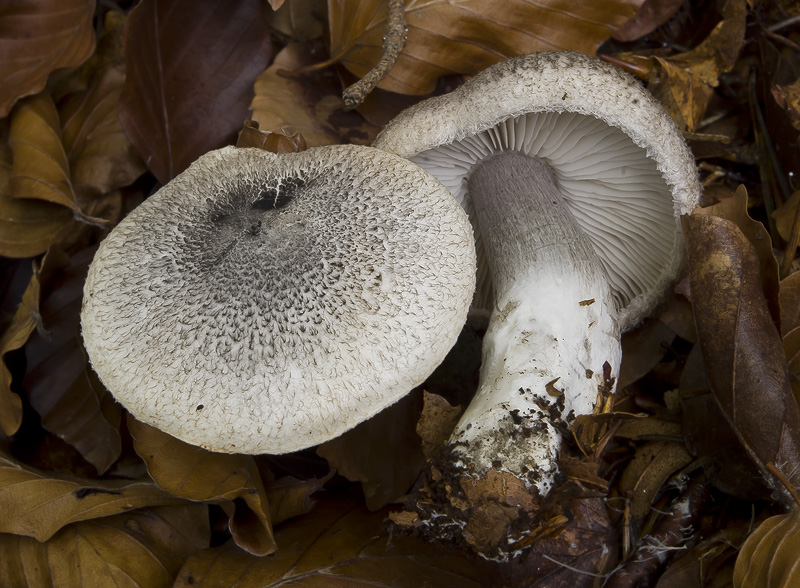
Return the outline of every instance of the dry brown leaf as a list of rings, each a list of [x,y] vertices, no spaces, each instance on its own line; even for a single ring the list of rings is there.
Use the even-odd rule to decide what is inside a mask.
[[[98,480],[76,479],[46,474],[27,467],[0,453],[0,532],[29,536],[45,542],[63,527],[71,523],[104,517],[137,508],[162,505],[181,504],[181,500],[160,489],[151,482],[132,482],[124,480]]]
[[[337,438],[322,444],[316,452],[328,461],[338,472],[349,480],[361,482],[368,508],[376,510],[398,499],[408,491],[421,472],[425,461],[422,452],[420,439],[414,430],[422,408],[422,395],[418,391],[406,396],[396,403]]]
[[[487,562],[470,560],[452,553],[445,547],[435,547],[407,537],[394,537],[389,540],[380,532],[386,511],[368,512],[357,498],[328,497],[309,514],[282,525],[276,532],[276,539],[281,547],[275,554],[267,558],[255,558],[236,548],[231,542],[220,547],[200,552],[189,558],[175,582],[175,588],[211,588],[234,585],[238,588],[266,588],[289,585],[299,588],[347,586],[352,587],[417,588],[424,586],[435,588],[479,588],[492,580]]]
[[[622,347],[623,353],[617,385],[617,389],[621,390],[648,374],[661,360],[664,356],[668,345],[675,339],[675,332],[658,319],[647,319],[635,329],[625,333],[622,337]]]
[[[324,31],[327,18],[327,11],[326,0],[292,0],[282,4],[269,18],[270,25],[278,32],[294,41],[305,41],[320,38]]]
[[[61,206],[46,202],[14,198],[11,194],[10,182],[12,155],[4,133],[0,133],[0,255],[18,258],[35,256],[44,252],[70,230],[73,216],[71,211]]]
[[[123,586],[134,588],[168,588],[187,557],[199,550],[208,547],[210,535],[206,505],[190,504],[141,510],[96,520],[81,522],[66,527],[46,543],[40,543],[33,539],[14,535],[0,535],[0,585],[41,587],[60,586],[90,587]]]
[[[789,85],[776,85],[772,87],[772,94],[778,105],[785,109],[792,125],[795,129],[800,130],[800,77],[796,81]]]
[[[694,313],[706,368],[714,396],[745,450],[758,466],[782,501],[788,503],[792,500],[766,469],[767,464],[774,463],[792,485],[797,485],[795,464],[800,463],[800,410],[792,392],[783,348],[761,287],[759,265],[754,247],[734,223],[718,217],[694,214],[683,219],[684,230],[687,238]]]
[[[263,131],[259,129],[259,123],[253,120],[247,120],[244,124],[237,140],[236,146],[240,148],[257,148],[278,154],[287,153],[295,153],[305,150],[307,146],[305,139],[301,133],[297,132],[293,132],[288,128],[280,132]]]
[[[461,414],[462,410],[460,406],[453,406],[442,396],[430,393],[426,390],[423,397],[423,409],[416,427],[417,433],[421,439],[423,456],[430,458],[443,450]]]
[[[21,348],[38,325],[40,290],[39,278],[40,266],[34,261],[33,266],[33,274],[9,326],[0,339],[0,425],[4,434],[9,436],[15,434],[21,425],[23,412],[21,398],[11,390],[12,375],[3,359],[4,355],[10,351]]]
[[[71,183],[69,165],[62,143],[59,116],[51,97],[45,92],[20,101],[12,112],[9,140],[13,158],[10,181],[11,195],[17,198],[42,200],[61,205],[70,209],[78,216],[82,213],[75,199]]]
[[[623,472],[619,484],[620,492],[624,494],[631,492],[631,515],[638,519],[643,519],[649,512],[652,504],[658,496],[659,492],[664,484],[670,477],[693,461],[683,443],[670,441],[651,441],[638,448],[634,457]]]
[[[623,41],[632,41],[638,39],[651,32],[666,22],[676,13],[683,3],[683,0],[646,0],[640,8],[636,15],[626,23],[613,35],[616,40]]]
[[[0,72],[0,117],[6,116],[18,98],[39,92],[43,89],[50,73],[59,68],[77,66],[93,53],[95,42],[93,20],[95,5],[94,0],[17,0],[3,5],[0,9]]]
[[[792,196],[781,205],[773,211],[772,216],[779,234],[784,240],[789,241],[791,236],[792,231],[797,219],[798,209],[798,203],[800,203],[800,191],[795,191]]]
[[[245,455],[216,453],[188,444],[139,421],[129,416],[128,426],[134,441],[134,449],[144,461],[151,476],[159,486],[176,496],[196,501],[222,502],[231,518],[230,528],[237,544],[258,555],[265,555],[272,552],[276,547],[273,539],[268,500],[261,474],[253,458]]]
[[[792,512],[774,516],[763,521],[747,539],[741,549],[736,561],[732,586],[739,588],[761,587],[766,588],[785,588],[800,585],[800,567],[797,563],[800,559],[800,508],[796,505]]]
[[[755,220],[749,215],[747,206],[748,202],[747,190],[744,185],[739,185],[734,193],[733,197],[722,200],[717,204],[696,210],[695,214],[702,215],[710,215],[732,221],[749,241],[755,250],[759,265],[759,274],[763,291],[766,296],[772,318],[776,325],[780,325],[780,313],[778,264],[773,252],[771,239],[768,232],[762,223]]]
[[[120,120],[125,131],[156,178],[163,184],[182,171],[201,154],[231,142],[245,119],[255,77],[267,66],[271,50],[269,33],[264,21],[260,2],[218,2],[214,0],[152,0],[140,3],[129,13],[125,27],[127,75],[120,100]]]
[[[744,41],[747,11],[744,0],[726,0],[721,9],[722,19],[700,45],[687,52],[669,57],[652,56],[620,55],[623,60],[631,62],[648,71],[650,76],[649,88],[664,105],[672,117],[682,129],[694,132],[698,127],[719,81],[719,76],[733,68]]]
[[[89,366],[80,335],[80,314],[85,277],[96,248],[81,250],[70,258],[54,249],[50,251],[43,266],[41,282],[40,320],[44,331],[34,333],[25,348],[27,369],[23,384],[32,406],[40,416],[44,428],[75,447],[100,473],[105,472],[120,456],[121,444],[119,429],[122,409],[105,389]]]
[[[341,94],[341,83],[335,73],[327,70],[296,77],[283,77],[278,72],[282,70],[295,70],[320,61],[318,44],[290,42],[276,57],[271,66],[257,77],[254,87],[255,95],[250,105],[252,117],[263,131],[279,133],[288,128],[302,135],[309,146],[316,146],[343,143],[370,144],[379,129],[365,122],[361,116],[354,112],[344,110]]]
[[[643,0],[603,0],[577,5],[567,5],[557,0],[532,3],[524,0],[467,0],[455,3],[444,0],[407,0],[405,16],[408,30],[406,46],[395,65],[379,85],[383,89],[399,93],[419,95],[433,92],[437,79],[445,75],[460,74],[472,75],[505,58],[535,51],[569,49],[593,55],[598,46],[635,15]],[[384,0],[329,0],[330,53],[358,78],[363,77],[379,60],[383,51],[382,42],[386,26],[387,9]]]
[[[768,498],[769,492],[755,464],[750,460],[744,459],[737,436],[715,399],[707,379],[700,345],[695,345],[686,360],[679,386],[682,426],[682,433],[690,453],[702,464],[708,478],[713,485],[727,494],[747,500],[762,500]]]
[[[79,203],[90,215],[95,213],[92,207],[97,197],[130,184],[146,170],[136,150],[125,134],[119,121],[118,111],[119,99],[125,78],[124,67],[107,67],[94,79],[87,90],[71,95],[60,104],[59,111],[62,122],[62,138],[70,168],[72,183]]]

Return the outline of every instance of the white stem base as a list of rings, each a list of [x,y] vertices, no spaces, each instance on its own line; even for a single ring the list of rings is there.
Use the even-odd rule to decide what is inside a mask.
[[[449,440],[456,470],[478,478],[491,468],[510,473],[546,494],[553,485],[557,470],[556,459],[561,440],[559,431],[576,415],[592,413],[600,386],[609,387],[608,379],[616,377],[621,358],[620,335],[607,275],[598,257],[562,197],[546,162],[514,152],[503,152],[484,161],[472,171],[469,188],[484,241],[495,290],[495,305],[484,342],[479,390]]]

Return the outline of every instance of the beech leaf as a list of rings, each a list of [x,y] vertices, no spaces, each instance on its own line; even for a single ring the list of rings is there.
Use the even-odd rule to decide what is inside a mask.
[[[734,223],[718,217],[694,214],[683,219],[688,246],[690,275],[695,319],[705,365],[714,396],[745,450],[756,463],[781,500],[790,504],[790,497],[766,469],[767,464],[773,463],[793,486],[797,486],[795,465],[800,463],[800,411],[791,389],[788,370],[780,337],[767,307],[767,302],[761,287],[759,265],[754,247]]]
[[[146,464],[149,473],[159,486],[176,496],[196,501],[208,501],[222,503],[231,518],[231,531],[238,544],[259,555],[271,553],[276,547],[273,539],[268,499],[260,472],[253,457],[244,455],[215,453],[179,440],[153,427],[128,417],[128,425],[134,440],[134,448]],[[245,505],[255,517],[255,522],[244,509]]]
[[[87,90],[69,96],[60,106],[59,111],[61,116],[63,141],[70,167],[72,183],[82,204],[89,213],[94,213],[90,206],[97,197],[131,183],[146,170],[136,150],[123,131],[118,114],[119,98],[125,78],[124,68],[120,67],[108,67],[93,80]]]
[[[800,585],[800,567],[797,563],[800,558],[800,510],[796,507],[792,512],[771,517],[763,521],[746,540],[737,558],[733,578],[733,587],[738,588],[747,588],[753,586],[769,588],[786,587]]]
[[[12,154],[4,136],[0,133],[0,255],[17,258],[30,257],[43,253],[69,229],[73,215],[67,208],[47,202],[14,198],[11,194],[10,182],[12,159]]]
[[[13,535],[0,535],[0,586],[79,586],[83,587],[106,586],[124,586],[140,588],[169,588],[186,557],[198,550],[208,547],[210,536],[207,507],[199,504],[186,504],[178,506],[158,507],[74,524],[63,529],[45,544],[30,538]]]
[[[181,500],[160,489],[151,482],[132,482],[124,480],[83,480],[45,474],[22,465],[0,453],[0,533],[12,533],[32,537],[40,541],[46,541],[60,529],[71,523],[102,517],[146,506],[181,504]]]
[[[3,82],[0,86],[0,117],[6,116],[17,98],[42,91],[50,73],[59,68],[77,66],[92,54],[95,44],[93,21],[95,6],[94,0],[16,0],[4,3],[0,10],[0,76]]]
[[[11,321],[10,325],[0,338],[0,425],[4,434],[9,436],[14,434],[20,427],[22,420],[22,402],[18,395],[11,391],[12,375],[2,357],[10,351],[21,348],[26,342],[37,326],[37,319],[39,311],[40,287],[39,278],[40,266],[34,261],[33,266],[33,274]]]
[[[83,285],[95,248],[81,250],[70,258],[55,251],[49,253],[43,268],[42,290],[39,314],[46,334],[34,333],[26,347],[27,371],[23,383],[32,406],[41,417],[43,427],[73,446],[102,474],[119,456],[121,449],[119,429],[121,408],[106,390],[89,366],[80,333],[80,313],[83,294]]]
[[[373,140],[379,129],[367,123],[356,112],[344,111],[341,95],[341,82],[334,72],[326,70],[296,77],[280,76],[280,70],[296,70],[319,61],[314,51],[314,42],[302,43],[289,43],[276,57],[272,65],[259,75],[254,84],[255,95],[250,106],[253,111],[252,118],[259,123],[259,128],[264,131],[279,132],[286,128],[301,134],[309,146],[317,146],[342,143],[368,144]]]
[[[61,140],[59,115],[49,94],[45,92],[25,99],[19,102],[11,116],[9,142],[13,155],[13,160],[10,181],[11,193],[15,198],[35,199],[42,200],[67,207],[77,214],[81,214],[80,208],[75,199],[71,183],[69,165]]]
[[[405,48],[394,66],[378,87],[397,93],[420,95],[432,92],[438,78],[446,75],[461,74],[472,75],[505,58],[536,51],[568,49],[594,55],[598,46],[635,15],[644,0],[602,0],[576,5],[567,5],[557,0],[546,0],[534,3],[523,0],[467,0],[456,2],[441,0],[407,0],[405,18],[408,31]],[[362,77],[380,60],[388,12],[384,0],[329,0],[330,53],[358,78]]]
[[[161,183],[166,183],[202,154],[231,142],[247,116],[254,78],[266,67],[270,57],[270,37],[262,15],[262,3],[257,0],[245,0],[237,2],[218,2],[214,0],[143,0],[130,12],[125,26],[126,68],[127,75],[120,100],[120,119],[123,127],[149,168]]]
[[[453,553],[443,546],[436,547],[408,537],[398,536],[392,538],[390,548],[380,529],[387,512],[369,512],[356,498],[338,497],[325,499],[310,514],[282,524],[275,535],[281,548],[269,558],[256,558],[243,552],[230,542],[220,547],[199,552],[189,558],[176,579],[175,588],[206,588],[235,585],[239,588],[266,588],[290,585],[294,587],[336,586],[417,588],[421,586],[479,588],[491,579],[488,562],[471,560]]]
[[[323,444],[317,449],[317,453],[328,461],[338,472],[349,480],[361,482],[368,508],[376,510],[398,499],[408,491],[422,471],[425,461],[422,451],[422,442],[415,429],[422,407],[422,393],[413,393],[404,397],[399,401],[342,435]]]

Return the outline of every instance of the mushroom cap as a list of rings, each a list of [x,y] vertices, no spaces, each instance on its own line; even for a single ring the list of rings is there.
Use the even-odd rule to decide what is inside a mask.
[[[449,94],[426,100],[402,112],[383,129],[372,145],[411,159],[445,184],[472,216],[472,208],[466,188],[471,168],[484,157],[501,150],[514,150],[544,159],[551,165],[562,195],[598,253],[609,277],[621,329],[630,328],[650,312],[678,271],[682,257],[682,238],[679,216],[693,210],[701,192],[694,159],[678,129],[661,105],[633,78],[606,62],[575,52],[543,52],[513,58],[488,68]],[[481,236],[475,226],[479,260],[479,283],[485,282]]]
[[[398,400],[431,373],[454,343],[463,324],[474,289],[475,257],[471,227],[462,208],[439,182],[407,160],[370,147],[339,145],[280,155],[260,150],[228,147],[208,153],[129,214],[99,246],[85,284],[81,322],[85,345],[93,366],[108,389],[135,417],[180,439],[214,451],[248,453],[284,453],[315,445],[337,436]]]

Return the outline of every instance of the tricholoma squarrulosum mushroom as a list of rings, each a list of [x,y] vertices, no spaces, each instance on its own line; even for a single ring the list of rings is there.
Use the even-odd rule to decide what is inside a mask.
[[[81,320],[85,344],[93,366],[106,386],[135,417],[189,443],[219,452],[284,453],[315,445],[337,436],[399,399],[426,378],[441,361],[459,334],[475,287],[475,256],[471,225],[448,189],[404,158],[374,148],[341,145],[279,155],[255,149],[224,148],[205,155],[129,214],[100,245],[87,276]]]
[[[616,68],[597,59],[570,52],[545,52],[513,58],[487,69],[450,94],[425,100],[401,113],[379,135],[373,145],[409,158],[448,186],[470,215],[478,243],[478,293],[491,289],[491,317],[485,337],[479,389],[449,440],[449,478],[472,484],[492,470],[509,473],[543,496],[553,486],[562,431],[575,415],[591,413],[601,390],[612,390],[621,360],[620,333],[636,325],[659,301],[681,264],[682,240],[679,217],[694,209],[701,191],[694,159],[674,122],[642,85]]]

